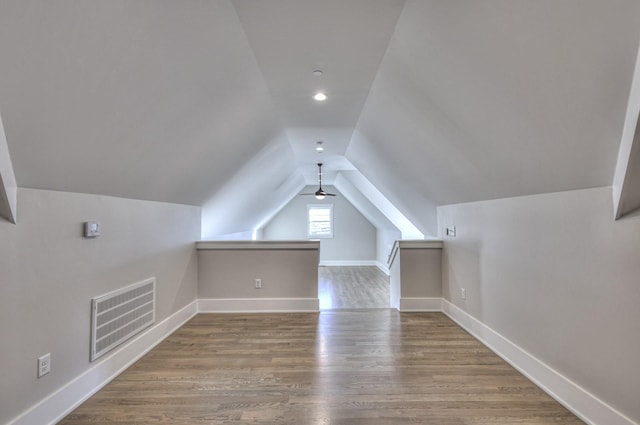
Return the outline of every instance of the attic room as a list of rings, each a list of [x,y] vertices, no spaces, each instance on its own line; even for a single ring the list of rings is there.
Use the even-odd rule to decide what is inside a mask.
[[[25,0],[2,0],[0,8],[0,424],[106,423],[73,411],[115,379],[146,381],[148,391],[162,379],[149,366],[164,354],[177,363],[190,343],[180,338],[201,332],[237,340],[237,346],[257,350],[263,341],[243,334],[255,318],[255,335],[273,335],[277,351],[297,344],[281,342],[294,329],[310,329],[298,342],[310,358],[272,357],[292,367],[273,374],[258,366],[221,378],[235,390],[256,384],[283,385],[292,370],[319,361],[318,368],[245,411],[243,397],[224,403],[207,392],[202,395],[220,416],[175,404],[174,416],[158,413],[169,398],[145,407],[132,395],[112,423],[199,423],[249,423],[569,423],[640,425],[640,308],[640,130],[640,3],[636,0],[480,0],[260,0]],[[389,277],[390,308],[365,311],[324,311],[319,308],[317,271],[320,266],[372,266]],[[152,319],[134,336],[102,354],[94,343],[99,298],[138,283],[154,286]],[[333,205],[333,238],[317,240],[306,232],[308,208],[312,204]],[[451,339],[437,351],[428,346],[445,328]],[[216,381],[187,381],[177,385],[215,390]],[[466,355],[454,354],[446,344],[465,338]],[[485,366],[510,377],[508,381],[489,381]],[[351,338],[333,333],[346,329],[352,332],[354,346],[329,344]],[[240,354],[224,363],[229,369],[248,359]],[[398,382],[367,372],[398,373]],[[137,419],[128,404],[150,415]],[[337,196],[301,196],[321,190]],[[412,346],[400,345],[411,328]],[[468,374],[443,377],[456,367]]]

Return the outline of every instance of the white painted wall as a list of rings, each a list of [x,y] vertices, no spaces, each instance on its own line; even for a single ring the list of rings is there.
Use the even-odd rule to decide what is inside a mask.
[[[394,134],[389,134],[387,138],[378,138],[380,127],[370,137],[359,130],[355,131],[346,153],[347,159],[360,171],[367,182],[388,201],[381,204],[375,203],[399,228],[417,229],[407,231],[403,238],[412,239],[419,239],[432,237],[437,234],[437,213],[436,204],[425,196],[421,188],[430,187],[433,182],[429,181],[419,186],[414,178],[401,176],[399,171],[406,172],[404,165],[391,163],[389,159],[396,151],[395,145],[401,142]],[[375,137],[384,149],[383,152],[371,141]],[[367,103],[362,113],[366,113],[369,107]],[[425,157],[422,153],[417,158]],[[393,144],[389,143],[393,139]]]
[[[263,236],[265,240],[294,240],[307,239],[307,204],[333,204],[334,228],[334,237],[329,239],[321,239],[320,261],[376,262],[376,228],[347,200],[334,187],[326,186],[325,191],[332,193],[338,193],[337,197],[328,197],[321,201],[312,196],[297,196],[276,215],[264,228]],[[311,193],[318,189],[313,186],[308,186],[300,193]]]
[[[2,367],[0,383],[0,424],[8,422],[76,377],[89,369],[90,311],[91,298],[152,276],[157,277],[157,323],[196,299],[197,283],[197,268],[194,241],[200,237],[200,207],[90,195],[28,189],[18,189],[20,220],[16,225],[0,219],[0,356]],[[52,373],[36,380],[36,359],[46,353],[52,353]],[[100,221],[102,235],[95,239],[82,239],[82,223],[88,220]]]
[[[438,207],[439,229],[442,235],[444,227],[455,225],[458,231],[455,238],[446,237],[443,255],[443,296],[456,305],[557,371],[635,421],[640,423],[640,406],[637,402],[640,391],[640,368],[637,363],[640,350],[640,230],[640,214],[614,222],[610,188],[590,189]],[[464,302],[459,295],[461,286],[466,288],[467,298]]]
[[[401,290],[401,266],[399,252],[398,252],[389,269],[390,295],[390,307],[400,310]]]
[[[401,271],[401,298],[440,298],[442,294],[441,261],[442,259],[442,249],[406,249],[401,247],[400,251]]]
[[[303,178],[295,172],[293,165],[295,163],[291,148],[284,134],[276,133],[270,143],[259,151],[226,182],[202,207],[202,215],[201,236],[202,240],[250,240],[255,229],[260,228],[274,216],[304,185]],[[269,133],[262,133],[261,138],[265,139]],[[257,170],[261,170],[258,177],[254,174]],[[263,165],[269,163],[269,168]]]
[[[376,260],[379,267],[384,270],[388,265],[388,258],[394,243],[396,240],[400,240],[402,236],[401,232],[392,230],[378,229],[376,236]]]
[[[334,183],[335,187],[378,229],[397,230],[399,231],[403,239],[423,239],[424,235],[406,216],[365,177],[358,170],[340,172]],[[435,220],[435,205],[433,209]]]
[[[318,311],[318,277],[319,243],[307,241],[291,243],[267,241],[253,242],[248,241],[244,243],[230,244],[201,242],[198,251],[198,294],[201,311],[286,311]],[[261,279],[261,288],[255,288],[255,279]]]

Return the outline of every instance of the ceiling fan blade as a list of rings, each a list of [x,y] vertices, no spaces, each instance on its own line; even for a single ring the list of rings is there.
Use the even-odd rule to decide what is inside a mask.
[[[320,188],[315,194],[317,195],[326,196],[336,196],[336,194],[332,194],[327,192]]]
[[[333,194],[325,192],[322,188],[322,163],[317,163],[318,169],[318,174],[319,186],[318,190],[314,193],[302,193],[298,195],[303,196],[308,196],[313,195],[317,197],[322,196],[338,196],[335,194]]]

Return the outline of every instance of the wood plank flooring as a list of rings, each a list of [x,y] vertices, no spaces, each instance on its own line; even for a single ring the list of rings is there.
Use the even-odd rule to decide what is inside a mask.
[[[390,295],[389,278],[375,266],[352,266],[346,267],[329,266],[325,267],[319,267],[318,294],[321,310],[338,309],[390,308]]]
[[[402,313],[389,309],[332,310],[319,313],[269,314],[199,314],[63,420],[62,425],[111,424],[388,424],[481,425],[525,424],[583,424],[578,419],[441,313]]]

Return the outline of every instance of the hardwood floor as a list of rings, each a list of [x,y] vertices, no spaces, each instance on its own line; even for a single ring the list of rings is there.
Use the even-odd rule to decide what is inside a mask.
[[[319,281],[318,294],[321,310],[337,309],[390,308],[389,278],[375,266],[356,266],[342,267],[319,267]]]
[[[402,313],[389,309],[334,310],[317,313],[270,314],[203,314],[195,317],[62,421],[62,425],[109,424],[400,424],[416,423],[440,425],[559,424],[582,424],[578,419],[441,313]]]

